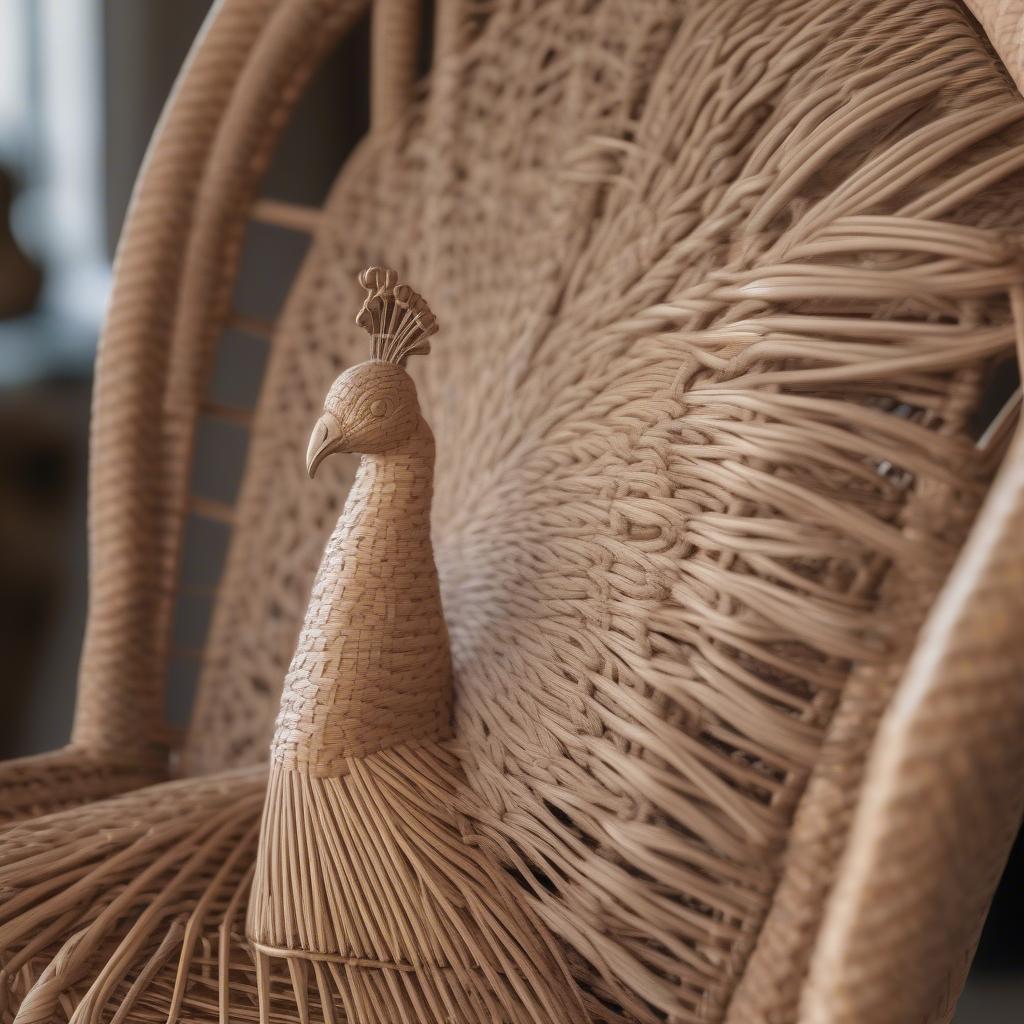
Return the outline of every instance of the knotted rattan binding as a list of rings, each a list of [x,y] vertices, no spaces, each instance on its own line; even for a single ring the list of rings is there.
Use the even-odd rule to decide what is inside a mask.
[[[196,53],[150,159],[126,236],[98,380],[93,535],[94,591],[75,748],[0,778],[12,814],[81,805],[8,826],[0,836],[0,1014],[20,1022],[466,1020],[659,1024],[947,1020],[1020,810],[1024,588],[1012,532],[1020,517],[1022,451],[978,421],[988,378],[1024,346],[1021,244],[1024,102],[960,5],[934,0],[792,0],[439,3],[431,79],[410,92],[409,62],[398,62],[370,133],[319,211],[257,198],[257,183],[303,78],[355,20],[360,3],[225,0]],[[388,726],[384,702],[358,701],[359,729],[319,685],[283,687],[314,581],[356,464],[341,452],[316,461],[335,424],[309,435],[333,380],[372,372],[403,384],[437,438],[430,534],[448,643],[434,651],[451,654],[452,736],[443,687],[398,690],[420,706]],[[157,685],[172,661],[170,620],[177,565],[194,518],[231,532],[191,723],[173,782],[87,803],[159,773],[166,744]],[[248,217],[311,233],[307,259],[273,328],[231,311],[233,279]],[[397,268],[373,274],[368,318],[381,356],[390,352],[381,314],[409,316],[400,280],[416,283],[444,326],[429,358],[365,370],[366,333],[350,320],[366,297],[355,276],[369,264]],[[201,413],[252,427],[243,486],[232,505],[190,493],[189,457]],[[208,400],[205,388],[221,332],[271,336],[260,401],[249,417]],[[281,707],[283,731],[269,790],[265,762]],[[402,24],[403,0],[378,6],[375,24]],[[73,795],[47,781],[82,769]],[[955,903],[957,928],[937,926]]]

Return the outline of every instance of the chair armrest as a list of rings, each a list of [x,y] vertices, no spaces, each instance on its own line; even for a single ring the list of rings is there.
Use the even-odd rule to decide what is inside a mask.
[[[165,773],[153,767],[122,761],[71,745],[55,751],[0,762],[0,824],[51,813],[146,786],[163,779]]]

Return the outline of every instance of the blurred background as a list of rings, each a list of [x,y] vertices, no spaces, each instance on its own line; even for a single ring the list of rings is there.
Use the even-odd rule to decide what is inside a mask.
[[[207,0],[0,0],[0,664],[0,758],[51,750],[68,740],[85,612],[87,440],[93,360],[110,284],[112,259],[134,181],[149,138],[181,64],[211,4]],[[268,194],[298,202],[319,203],[342,159],[365,128],[366,29],[365,25],[319,75],[288,131],[267,182]],[[1018,1024],[1024,1017],[1024,852],[1020,840],[993,908],[956,1022],[962,1024]],[[305,246],[266,245],[263,260],[258,238],[240,284],[241,306],[271,319]],[[170,713],[179,722],[186,721],[194,681],[186,673],[171,682]],[[228,438],[210,443],[205,459],[216,468],[220,448],[227,458]]]

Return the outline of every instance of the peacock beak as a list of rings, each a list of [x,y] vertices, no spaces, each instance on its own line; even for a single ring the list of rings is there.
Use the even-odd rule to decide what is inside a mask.
[[[326,412],[318,420],[313,429],[308,446],[306,460],[307,470],[309,477],[313,478],[320,464],[326,457],[339,449],[342,441],[340,425],[335,417]]]

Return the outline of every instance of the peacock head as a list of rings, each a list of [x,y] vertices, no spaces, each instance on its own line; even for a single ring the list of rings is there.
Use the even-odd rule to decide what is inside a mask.
[[[419,430],[422,423],[415,385],[404,367],[408,356],[430,352],[429,337],[437,331],[436,319],[421,296],[407,286],[398,284],[395,272],[385,267],[370,267],[359,275],[360,284],[367,290],[367,296],[355,321],[371,334],[371,359],[348,369],[335,380],[325,400],[323,413],[314,427],[307,450],[307,469],[311,478],[326,457],[337,452],[377,455],[397,451]]]

